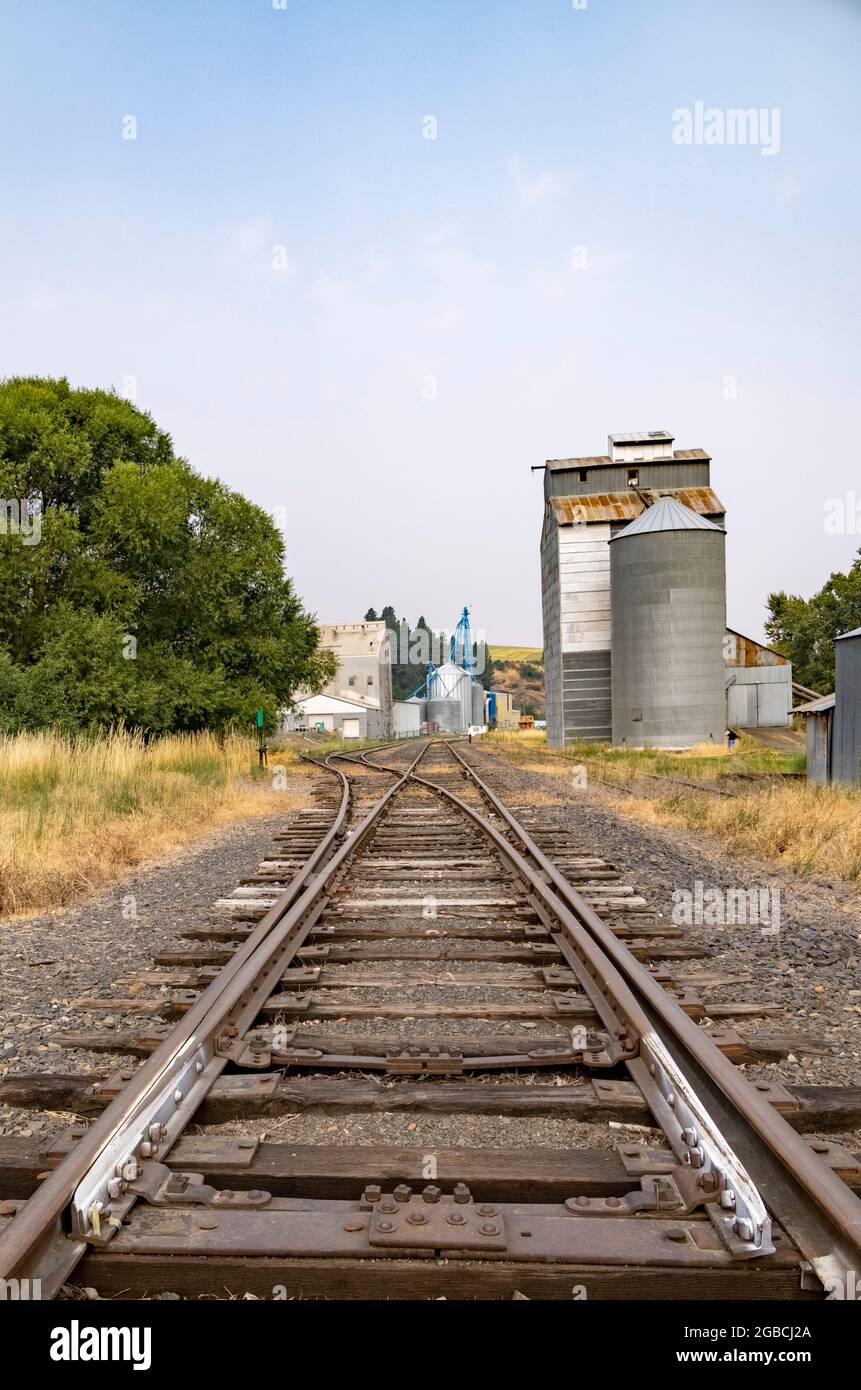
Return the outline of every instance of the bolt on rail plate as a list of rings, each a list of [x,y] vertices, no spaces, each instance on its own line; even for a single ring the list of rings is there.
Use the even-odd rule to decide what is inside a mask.
[[[393,1248],[506,1251],[507,1247],[504,1218],[498,1206],[491,1203],[474,1204],[466,1189],[461,1188],[452,1195],[443,1195],[438,1188],[428,1187],[421,1195],[385,1194],[372,1201],[369,1240],[371,1245]]]

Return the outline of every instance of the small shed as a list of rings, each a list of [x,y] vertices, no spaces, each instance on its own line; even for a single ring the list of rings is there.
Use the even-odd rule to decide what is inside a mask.
[[[423,703],[419,698],[413,697],[406,701],[393,701],[394,731],[396,737],[408,737],[420,735],[423,716]]]
[[[818,698],[795,708],[792,713],[805,717],[807,761],[807,777],[810,782],[826,783],[832,779],[832,737],[836,698],[834,693]]]
[[[346,739],[351,738],[362,739],[377,736],[376,729],[369,731],[369,713],[378,714],[378,710],[370,711],[368,706],[324,694],[317,694],[298,701],[293,712],[287,717],[286,729],[298,729],[319,730],[337,734]]]
[[[836,666],[835,685],[836,703],[833,720],[832,747],[832,776],[835,781],[852,785],[861,784],[861,627],[838,637],[835,644],[835,660]]]

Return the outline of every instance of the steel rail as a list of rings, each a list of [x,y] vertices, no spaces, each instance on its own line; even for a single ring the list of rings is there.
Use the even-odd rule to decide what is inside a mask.
[[[755,1088],[637,960],[543,852],[491,788],[449,743],[449,751],[540,870],[536,872],[515,852],[537,897],[547,902],[554,897],[569,910],[635,990],[651,1016],[669,1028],[673,1039],[672,1052],[680,1050],[695,1063],[698,1073],[710,1083],[711,1096],[722,1096],[773,1154],[786,1181],[771,1166],[767,1173],[778,1189],[775,1213],[811,1264],[823,1285],[847,1279],[847,1271],[861,1269],[861,1201],[816,1155],[793,1128]],[[477,811],[445,788],[435,789],[455,802],[495,840],[500,839],[510,852],[512,847]],[[744,1157],[751,1170],[760,1166],[752,1148]],[[820,1220],[810,1220],[811,1201]],[[798,1200],[803,1193],[809,1201]]]
[[[374,764],[366,756],[398,745],[378,746],[360,755],[370,769],[391,773],[396,780],[336,851],[329,854],[347,816],[351,783],[328,759],[360,760],[355,755],[329,754],[323,765],[342,780],[341,806],[333,826],[241,948],[144,1066],[10,1224],[0,1240],[0,1276],[41,1277],[46,1296],[55,1291],[88,1248],[108,1241],[146,1185],[123,1180],[131,1157],[166,1154],[230,1059],[240,1061],[241,1037],[322,914],[351,857],[371,838],[393,799],[410,784],[424,787],[456,806],[489,839],[508,868],[528,887],[529,901],[569,961],[605,1025],[614,1026],[619,1052],[682,1163],[692,1148],[739,1202],[733,1211],[709,1200],[706,1211],[734,1256],[747,1259],[769,1252],[769,1217],[755,1186],[766,1159],[769,1207],[825,1284],[842,1277],[861,1260],[861,1204],[628,951],[535,843],[507,807],[449,743],[444,744],[516,843],[474,806],[415,770],[431,745],[425,741],[405,772]],[[806,1167],[807,1184],[795,1170]],[[100,1207],[108,1229],[100,1230]],[[68,1235],[69,1216],[77,1239]]]
[[[0,1235],[0,1278],[41,1277],[43,1296],[51,1297],[68,1277],[93,1239],[108,1238],[119,1221],[116,1208],[101,1233],[100,1202],[92,1197],[115,1180],[120,1185],[131,1158],[137,1155],[164,1157],[230,1059],[216,1054],[215,1041],[234,1013],[255,1008],[255,985],[266,970],[278,978],[287,958],[294,954],[322,911],[330,882],[373,830],[396,793],[409,778],[426,750],[424,745],[403,776],[373,806],[357,829],[327,858],[347,817],[351,788],[345,774],[325,764],[342,782],[342,799],[333,825],[247,940],[161,1044]],[[68,1216],[77,1239],[69,1235],[66,1223]]]
[[[414,773],[412,780],[446,797],[463,811],[492,841],[494,846],[528,888],[546,923],[559,923],[562,933],[550,931],[619,1049],[617,1059],[631,1066],[640,1058],[649,1064],[640,1085],[650,1092],[645,1096],[680,1163],[693,1165],[695,1151],[698,1175],[717,1199],[707,1205],[708,1214],[729,1251],[737,1258],[750,1259],[772,1253],[770,1219],[758,1191],[723,1135],[669,1053],[633,990],[573,913],[503,834],[457,795]],[[716,1205],[724,1193],[726,1204]]]

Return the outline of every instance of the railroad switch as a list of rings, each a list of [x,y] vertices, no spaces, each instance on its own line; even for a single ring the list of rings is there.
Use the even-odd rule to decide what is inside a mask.
[[[566,1200],[564,1204],[566,1210],[576,1216],[623,1217],[641,1214],[671,1213],[679,1216],[692,1214],[707,1202],[720,1200],[715,1176],[711,1173],[699,1174],[689,1167],[675,1164],[672,1168],[660,1174],[646,1174],[640,1177],[640,1187],[630,1191],[623,1196],[595,1197],[580,1196]]]
[[[267,1205],[271,1198],[270,1192],[255,1189],[234,1191],[229,1189],[219,1189],[205,1183],[203,1174],[191,1171],[175,1171],[158,1162],[145,1162],[137,1166],[137,1175],[134,1179],[118,1178],[121,1188],[116,1195],[127,1195],[142,1198],[150,1205],[160,1207],[195,1204],[222,1209],[257,1209]]]

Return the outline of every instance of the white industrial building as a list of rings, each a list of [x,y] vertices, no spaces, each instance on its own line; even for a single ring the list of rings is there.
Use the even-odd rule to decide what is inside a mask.
[[[395,737],[408,737],[420,735],[422,731],[423,713],[423,701],[413,696],[410,700],[393,702],[393,729]]]
[[[368,712],[368,737],[389,737],[393,731],[393,703],[390,641],[384,621],[348,624],[323,624],[320,628],[321,646],[333,653],[338,664],[335,676],[322,693],[362,705]]]
[[[385,623],[380,621],[349,624],[323,624],[320,629],[320,645],[334,654],[337,664],[335,675],[323,691],[315,695],[299,692],[292,712],[287,713],[281,727],[286,731],[307,727],[313,729],[322,723],[325,731],[342,732],[342,724],[346,721],[347,731],[341,736],[361,738],[386,738],[392,736],[394,724],[391,660],[389,638]]]
[[[369,708],[355,701],[348,701],[330,695],[318,694],[298,700],[294,708],[287,716],[282,728],[288,731],[310,731],[333,733],[343,738],[365,739],[377,736],[369,732]]]
[[[360,702],[326,694],[318,694],[299,699],[282,724],[282,731],[296,732],[301,731],[333,733],[345,739],[371,739],[391,736],[378,734],[378,711]],[[392,707],[393,728],[390,732],[396,737],[419,736],[422,730],[422,701],[394,701]]]

